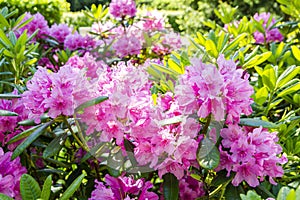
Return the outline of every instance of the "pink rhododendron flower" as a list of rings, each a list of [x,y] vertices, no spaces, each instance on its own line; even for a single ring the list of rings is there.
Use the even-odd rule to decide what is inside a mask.
[[[130,55],[139,55],[142,48],[140,41],[134,36],[132,35],[129,36],[125,35],[121,37],[117,39],[117,40],[112,46],[118,56],[123,57]]]
[[[112,0],[109,6],[109,10],[113,17],[114,16],[116,18],[122,18],[127,16],[132,17],[134,17],[136,13],[137,10],[136,9],[135,1],[133,0]]]
[[[253,93],[253,89],[249,83],[247,75],[243,77],[243,70],[237,69],[234,62],[230,60],[225,60],[224,56],[221,54],[217,60],[218,69],[214,65],[202,63],[200,59],[193,59],[191,66],[186,67],[186,73],[179,78],[179,83],[175,88],[175,96],[178,101],[180,107],[188,114],[197,113],[199,117],[204,118],[211,114],[212,114],[216,121],[222,121],[227,113],[226,123],[231,123],[237,121],[238,123],[241,113],[248,115],[252,112],[250,105],[252,101],[250,97]]]
[[[44,36],[49,34],[49,28],[48,23],[45,19],[43,15],[39,13],[32,15],[30,13],[26,12],[26,14],[23,20],[24,21],[32,17],[33,17],[32,21],[31,21],[23,27],[19,29],[18,28],[17,35],[21,35],[26,29],[27,31],[27,35],[32,35],[35,31],[39,29],[39,30],[35,38],[44,38],[46,37]]]
[[[77,33],[67,35],[64,41],[64,47],[69,49],[73,51],[74,50],[82,50],[89,49],[95,47],[96,44],[94,40],[88,36],[83,36],[76,32]]]
[[[66,37],[72,33],[72,31],[70,27],[68,25],[64,24],[53,24],[49,30],[49,35],[57,40],[58,42],[63,43]]]
[[[39,124],[41,115],[48,111],[48,115],[53,118],[55,118],[60,115],[64,115],[69,116],[74,114],[74,111],[77,106],[86,101],[90,100],[88,91],[90,85],[86,79],[84,71],[74,67],[67,65],[60,68],[60,70],[56,73],[49,73],[46,69],[39,67],[37,71],[32,78],[27,84],[28,91],[25,91],[22,95],[23,103],[26,109],[30,110],[29,114],[29,118],[34,120]]]
[[[130,199],[129,196],[135,196],[140,200],[148,199],[151,200],[158,200],[158,195],[153,192],[149,192],[148,189],[152,188],[153,184],[149,181],[145,182],[144,179],[140,179],[136,180],[131,177],[127,177],[123,175],[117,178],[111,176],[107,174],[105,178],[106,187],[102,182],[100,182],[96,181],[97,185],[95,190],[92,193],[92,197],[88,199],[91,200],[95,200],[108,199],[115,200]],[[110,186],[109,189],[107,186]]]
[[[268,175],[270,183],[275,184],[277,183],[272,179],[276,177],[280,177],[284,174],[282,167],[277,164],[283,164],[288,161],[285,156],[277,157],[282,153],[282,149],[279,144],[275,144],[278,140],[276,133],[270,133],[261,127],[252,129],[245,129],[235,124],[229,124],[227,128],[223,128],[220,133],[221,137],[223,138],[222,143],[223,147],[230,150],[226,150],[220,147],[220,156],[221,160],[217,171],[224,169],[228,170],[227,176],[229,176],[231,171],[236,172],[236,174],[232,182],[234,186],[239,185],[242,181],[246,181],[250,186],[255,187],[260,184],[258,178],[259,176],[261,181]]]
[[[143,20],[142,25],[144,30],[147,31],[160,31],[164,30],[164,26],[165,26],[164,20],[162,15],[161,12],[157,11],[150,11],[152,12],[147,12],[147,13]]]
[[[206,193],[204,189],[204,184],[201,182],[191,177],[186,175],[186,176],[179,180],[179,193],[180,199],[185,200],[194,200],[205,195]]]
[[[20,162],[20,158],[18,157],[12,161],[11,162],[11,158],[12,152],[3,153],[5,152],[3,150],[0,146],[0,193],[2,193],[8,196],[17,200],[21,200],[20,189],[20,179],[22,175],[23,174],[27,172],[26,168],[22,166]]]
[[[254,32],[254,37],[257,43],[263,44],[264,42],[269,43],[274,41],[278,41],[279,42],[283,40],[284,39],[283,36],[277,28],[270,29],[273,24],[274,26],[275,22],[275,18],[272,18],[270,24],[267,24],[271,16],[271,14],[269,13],[265,13],[265,12],[260,14],[256,13],[254,16],[254,20],[259,21],[257,22],[263,21],[263,26],[265,29],[265,35],[262,33],[258,31]]]

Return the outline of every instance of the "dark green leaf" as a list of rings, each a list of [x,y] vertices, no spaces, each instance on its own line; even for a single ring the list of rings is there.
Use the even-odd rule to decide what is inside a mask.
[[[16,135],[8,141],[8,144],[10,144],[20,140],[28,136],[35,130],[41,126],[43,125],[37,125],[39,126],[32,127],[26,130],[21,133],[20,133],[17,135]]]
[[[41,192],[41,190],[38,183],[37,182],[33,177],[28,174],[24,174],[21,176],[20,185],[20,192],[23,200],[35,200],[39,198],[40,198]]]
[[[91,106],[98,104],[108,99],[109,98],[105,96],[102,96],[98,97],[89,101],[86,102],[78,106],[75,110],[75,112],[83,112],[84,109]]]
[[[18,114],[17,113],[5,110],[1,110],[0,108],[0,116],[18,116]]]
[[[219,164],[220,158],[220,154],[214,143],[209,139],[208,138],[204,138],[201,142],[198,148],[197,155],[197,160],[201,167],[205,168],[206,169],[212,169],[216,168]]]
[[[240,192],[238,188],[239,187],[235,187],[231,184],[228,184],[225,191],[224,196],[226,200],[228,199],[229,200],[241,200],[240,196]]]
[[[51,157],[55,155],[60,151],[63,146],[64,142],[67,137],[67,134],[65,133],[62,134],[54,138],[47,146],[43,153],[43,158],[46,158]]]
[[[264,128],[276,128],[279,127],[275,124],[271,122],[265,121],[259,119],[247,118],[242,118],[239,123],[240,125],[245,126],[258,127],[262,126]]]
[[[12,160],[19,156],[27,147],[41,135],[43,134],[47,127],[51,125],[54,122],[52,121],[44,124],[37,129],[25,140],[15,149],[12,155]]]
[[[167,200],[176,200],[178,199],[179,189],[179,182],[176,177],[173,174],[169,173],[168,173],[163,176],[164,183],[163,181],[163,189],[164,199]]]
[[[75,179],[72,183],[66,190],[63,194],[61,198],[59,199],[62,200],[67,200],[74,194],[81,184],[85,176],[86,175],[82,174],[80,176]]]
[[[41,199],[45,200],[49,200],[51,192],[52,180],[52,175],[49,175],[45,181],[43,185],[43,186],[41,194]]]

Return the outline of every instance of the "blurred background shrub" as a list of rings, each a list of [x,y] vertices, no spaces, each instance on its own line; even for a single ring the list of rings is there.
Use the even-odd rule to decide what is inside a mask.
[[[63,13],[69,11],[70,9],[70,4],[65,0],[0,0],[0,6],[1,8],[6,7],[11,11],[15,11],[16,10],[18,11],[17,15],[19,16],[26,12],[30,12],[30,13],[34,14],[38,12],[42,13],[45,18],[49,23],[49,24],[60,23]]]

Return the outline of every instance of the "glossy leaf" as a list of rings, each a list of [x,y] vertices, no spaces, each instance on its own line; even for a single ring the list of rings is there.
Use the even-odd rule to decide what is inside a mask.
[[[41,126],[43,125],[37,125],[39,126],[32,127],[20,133],[9,140],[8,143],[9,144],[13,143],[22,139],[29,136],[31,133],[34,133],[32,132]]]
[[[297,66],[297,68],[295,65],[288,67],[279,77],[276,83],[277,87],[281,87],[287,83],[291,80],[298,74],[299,74],[300,70],[300,66]]]
[[[208,138],[204,138],[201,142],[199,148],[197,152],[197,160],[201,167],[205,168],[206,169],[212,169],[216,168],[219,164],[220,160],[220,154],[217,148],[213,142],[209,139]]]
[[[74,194],[81,184],[85,176],[86,175],[82,174],[80,176],[75,179],[72,183],[66,190],[61,197],[60,200],[67,200]]]
[[[277,196],[277,200],[286,200],[286,198],[290,192],[291,189],[289,187],[285,186],[283,186],[279,191],[278,195]]]
[[[292,85],[286,88],[278,94],[278,97],[282,97],[284,96],[300,90],[300,82],[297,83]]]
[[[292,52],[295,58],[299,61],[300,61],[300,52],[299,48],[297,48],[294,44],[292,47],[291,45]]]
[[[64,142],[67,137],[67,134],[64,133],[54,138],[47,146],[43,153],[43,157],[46,158],[48,158],[58,154],[58,153],[61,149],[63,146]]]
[[[98,97],[89,101],[86,102],[78,106],[75,110],[75,112],[81,112],[86,108],[91,106],[96,105],[108,99],[109,98],[105,96],[102,96]]]
[[[257,65],[259,65],[267,60],[272,54],[272,52],[264,52],[266,53],[259,54],[255,56],[248,61],[243,65],[243,68],[251,68]]]
[[[43,187],[41,193],[41,199],[45,200],[49,200],[51,192],[52,180],[52,175],[49,175],[46,179],[43,185]]]
[[[8,94],[0,94],[0,99],[8,99],[21,98],[21,96],[19,95],[12,94],[6,93]]]
[[[262,79],[264,84],[269,90],[269,91],[273,91],[275,87],[276,81],[276,73],[273,67],[271,67],[269,68],[264,70],[262,75]]]
[[[41,190],[38,183],[33,177],[28,174],[24,174],[21,176],[20,185],[20,192],[23,200],[35,200],[39,198],[40,198],[41,192]]]
[[[5,110],[1,110],[0,108],[0,116],[18,116],[18,114],[14,112]]]
[[[259,127],[262,126],[264,128],[277,128],[277,125],[271,122],[265,121],[259,119],[247,118],[241,118],[239,124],[243,126]]]
[[[179,182],[176,177],[173,174],[169,173],[168,173],[163,176],[164,183],[163,181],[163,189],[164,199],[167,200],[176,200],[178,199],[179,189]]]
[[[14,151],[11,158],[12,160],[19,156],[25,149],[41,135],[42,135],[47,128],[54,122],[52,121],[44,124],[35,130],[34,131],[31,135],[20,144]]]

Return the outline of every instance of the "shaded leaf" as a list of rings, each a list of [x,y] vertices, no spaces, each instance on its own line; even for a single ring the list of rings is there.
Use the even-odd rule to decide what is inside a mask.
[[[47,146],[43,153],[43,158],[46,158],[51,157],[55,155],[60,151],[63,146],[64,142],[67,137],[67,134],[65,133],[62,134],[54,138]]]
[[[164,199],[167,200],[176,200],[178,199],[179,189],[179,182],[175,176],[171,173],[168,173],[163,176],[164,183],[163,181],[163,189]]]
[[[44,124],[37,129],[26,139],[15,149],[13,153],[11,158],[12,160],[19,156],[27,147],[41,135],[43,134],[47,127],[51,125],[54,122],[52,121]]]
[[[18,116],[18,114],[14,112],[5,110],[1,110],[0,108],[0,116]]]
[[[52,180],[52,175],[49,175],[45,181],[43,185],[43,186],[41,194],[41,199],[45,200],[49,200],[51,192]]]
[[[276,128],[279,127],[275,124],[271,122],[265,121],[259,119],[247,118],[241,118],[239,124],[243,126],[259,127],[262,126],[264,128]]]
[[[99,97],[98,97],[89,101],[86,102],[78,106],[75,110],[75,112],[81,112],[86,108],[100,103],[108,99],[109,98],[105,96],[101,96]]]
[[[82,174],[80,176],[75,179],[72,183],[66,190],[61,197],[60,200],[67,200],[74,194],[81,184],[85,176],[86,175]]]

